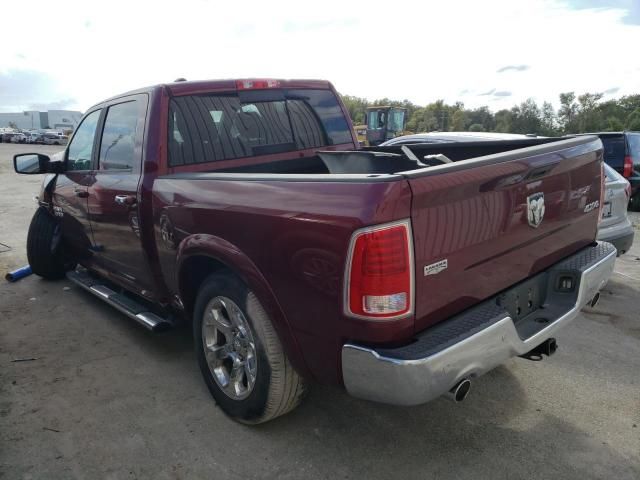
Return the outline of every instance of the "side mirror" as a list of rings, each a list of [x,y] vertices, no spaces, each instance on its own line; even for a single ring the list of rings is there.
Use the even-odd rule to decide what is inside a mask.
[[[27,153],[25,154],[18,154],[14,156],[14,170],[20,174],[35,174],[60,173],[63,169],[63,162],[51,162],[51,159],[46,155],[35,153]]]

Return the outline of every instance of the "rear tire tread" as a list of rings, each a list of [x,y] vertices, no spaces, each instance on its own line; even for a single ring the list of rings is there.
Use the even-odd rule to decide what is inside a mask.
[[[254,336],[261,345],[269,367],[263,372],[268,372],[268,386],[265,390],[266,398],[261,402],[264,406],[257,416],[254,409],[251,414],[245,410],[246,414],[241,413],[233,414],[227,411],[221,403],[217,400],[218,405],[235,420],[246,424],[258,424],[266,422],[289,412],[299,405],[306,393],[307,389],[306,382],[296,371],[286,356],[281,343],[268,315],[255,295],[243,282],[236,277],[228,273],[222,274],[218,273],[210,276],[204,281],[197,298],[195,312],[198,316],[212,295],[224,294],[218,290],[226,290],[242,301],[237,305],[244,304],[244,313],[254,331]],[[201,339],[198,333],[200,326],[201,319],[195,317],[194,330],[195,337]],[[210,374],[206,366],[200,365],[205,377]],[[217,388],[213,382],[207,379],[207,385],[211,388]],[[212,391],[215,399],[217,395]]]

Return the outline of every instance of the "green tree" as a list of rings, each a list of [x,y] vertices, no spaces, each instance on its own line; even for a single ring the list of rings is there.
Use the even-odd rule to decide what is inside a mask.
[[[626,123],[626,130],[640,131],[640,108],[638,108],[632,112],[628,117]]]
[[[478,123],[473,123],[475,124],[470,125],[468,131],[473,132],[481,132],[485,131],[483,125]]]
[[[508,133],[512,131],[511,128],[512,115],[510,110],[504,109],[496,112],[495,117],[496,124],[495,131],[504,133]]]
[[[614,117],[609,117],[607,120],[607,127],[603,130],[608,131],[614,132],[616,131],[620,131],[624,130],[624,125],[618,118]]]
[[[578,105],[576,102],[576,97],[574,92],[567,92],[565,93],[561,93],[559,97],[561,106],[558,112],[558,116],[561,128],[564,133],[578,133],[577,117],[578,113]]]
[[[468,125],[477,123],[482,125],[484,131],[493,131],[496,127],[496,120],[494,115],[486,105],[481,107],[467,111]]]
[[[578,114],[577,119],[579,132],[593,132],[599,130],[604,120],[601,117],[601,113],[598,107],[598,102],[602,99],[603,95],[602,93],[586,93],[578,96]]]
[[[341,95],[341,98],[347,109],[351,118],[352,122],[355,124],[360,124],[365,123],[366,109],[368,105],[368,101],[364,98],[357,97],[348,95]]]
[[[541,111],[541,117],[540,134],[547,136],[554,136],[558,134],[556,116],[554,109],[551,103],[547,102],[544,102]]]
[[[455,111],[452,117],[451,127],[451,131],[464,131],[466,128],[467,117],[463,108]]]
[[[533,99],[529,98],[518,106],[514,106],[511,110],[512,119],[511,120],[511,131],[514,133],[528,134],[529,133],[540,133],[542,129],[541,113],[539,107]]]

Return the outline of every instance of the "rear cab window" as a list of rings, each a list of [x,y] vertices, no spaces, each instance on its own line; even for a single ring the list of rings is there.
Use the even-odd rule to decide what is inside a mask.
[[[253,91],[249,94],[214,94],[178,96],[171,99],[169,110],[169,163],[171,167],[184,165],[267,155],[344,144],[353,142],[350,129],[333,91],[317,89],[286,89]]]
[[[624,164],[624,159],[626,151],[625,144],[625,139],[623,135],[619,135],[615,136],[611,135],[604,135],[600,137],[604,148],[604,161],[613,167],[622,168]]]

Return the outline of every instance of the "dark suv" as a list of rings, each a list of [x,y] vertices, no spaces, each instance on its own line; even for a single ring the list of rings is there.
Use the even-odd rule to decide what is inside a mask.
[[[633,210],[640,210],[640,132],[625,131],[627,132],[609,132],[593,133],[601,138],[604,148],[604,161],[626,178],[631,183],[631,194],[629,207]]]

